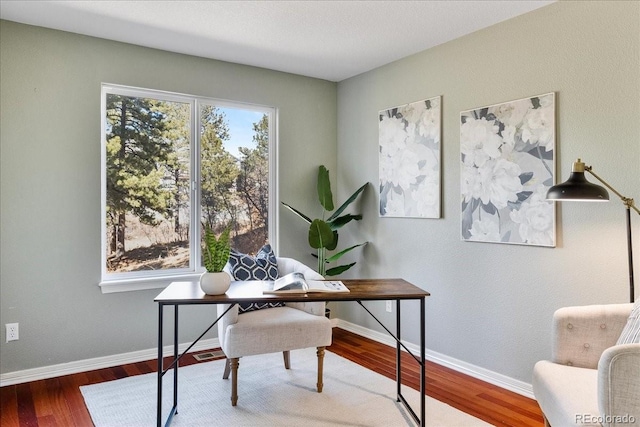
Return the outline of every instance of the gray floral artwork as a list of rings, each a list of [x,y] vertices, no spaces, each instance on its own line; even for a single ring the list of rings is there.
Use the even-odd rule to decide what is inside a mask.
[[[379,165],[380,197],[380,217],[403,217],[440,218],[441,196],[440,172],[441,164],[441,100],[439,96],[429,99],[385,110],[379,112]]]
[[[546,199],[546,191],[554,184],[555,98],[554,92],[542,95],[462,112],[460,132],[461,162],[461,230],[462,240],[555,247],[555,205]]]

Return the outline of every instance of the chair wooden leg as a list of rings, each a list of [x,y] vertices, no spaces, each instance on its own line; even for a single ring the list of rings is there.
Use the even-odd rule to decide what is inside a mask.
[[[225,367],[223,375],[223,379],[228,379],[230,371],[230,359],[227,358],[226,360]]]
[[[232,406],[237,406],[238,395],[237,394],[237,379],[239,363],[239,358],[231,358],[230,361],[230,366],[232,382],[231,400]]]
[[[323,387],[323,362],[325,350],[325,347],[317,347],[317,351],[318,367],[317,372],[318,370],[317,377],[317,392],[321,394]]]
[[[284,361],[285,369],[290,369],[290,351],[283,351],[283,357]]]

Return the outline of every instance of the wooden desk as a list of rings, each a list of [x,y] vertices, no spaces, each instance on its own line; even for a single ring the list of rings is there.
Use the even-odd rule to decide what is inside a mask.
[[[323,293],[263,295],[262,291],[264,284],[258,281],[242,282],[232,282],[229,290],[223,295],[207,295],[201,290],[198,282],[173,282],[154,299],[159,308],[158,323],[157,426],[162,426],[162,381],[164,374],[173,368],[173,405],[165,425],[169,425],[177,412],[178,390],[178,374],[179,360],[215,325],[226,312],[215,320],[182,354],[178,356],[179,305],[215,304],[230,304],[230,308],[240,302],[266,302],[355,301],[369,313],[396,341],[396,361],[397,401],[402,402],[420,426],[425,426],[425,301],[429,293],[402,279],[360,279],[356,280],[341,280],[351,291],[347,293]],[[401,394],[401,348],[405,349],[419,363],[421,376],[420,383],[421,405],[419,417]],[[420,300],[420,356],[413,355],[401,341],[401,300]],[[372,300],[396,300],[396,331],[395,335],[378,320],[361,302]],[[174,306],[173,363],[165,369],[163,361],[163,315],[165,306]]]

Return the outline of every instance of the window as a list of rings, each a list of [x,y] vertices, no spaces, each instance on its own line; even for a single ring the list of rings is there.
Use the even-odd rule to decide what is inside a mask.
[[[201,259],[201,236],[204,223],[219,232],[230,226],[233,246],[244,253],[254,253],[266,242],[275,243],[275,168],[275,109],[170,93],[112,85],[102,85],[102,96],[102,291],[109,292],[161,287],[174,280],[195,280],[203,270]]]

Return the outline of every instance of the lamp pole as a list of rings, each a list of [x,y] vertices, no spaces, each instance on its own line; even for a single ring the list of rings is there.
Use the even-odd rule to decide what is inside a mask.
[[[591,166],[585,166],[584,170],[588,172],[604,185],[621,199],[625,206],[626,210],[627,243],[628,253],[629,278],[630,294],[630,302],[634,302],[635,293],[634,288],[634,269],[633,264],[632,241],[631,216],[630,213],[632,208],[634,210],[640,215],[640,210],[635,206],[633,198],[629,198],[622,195],[593,171]]]

